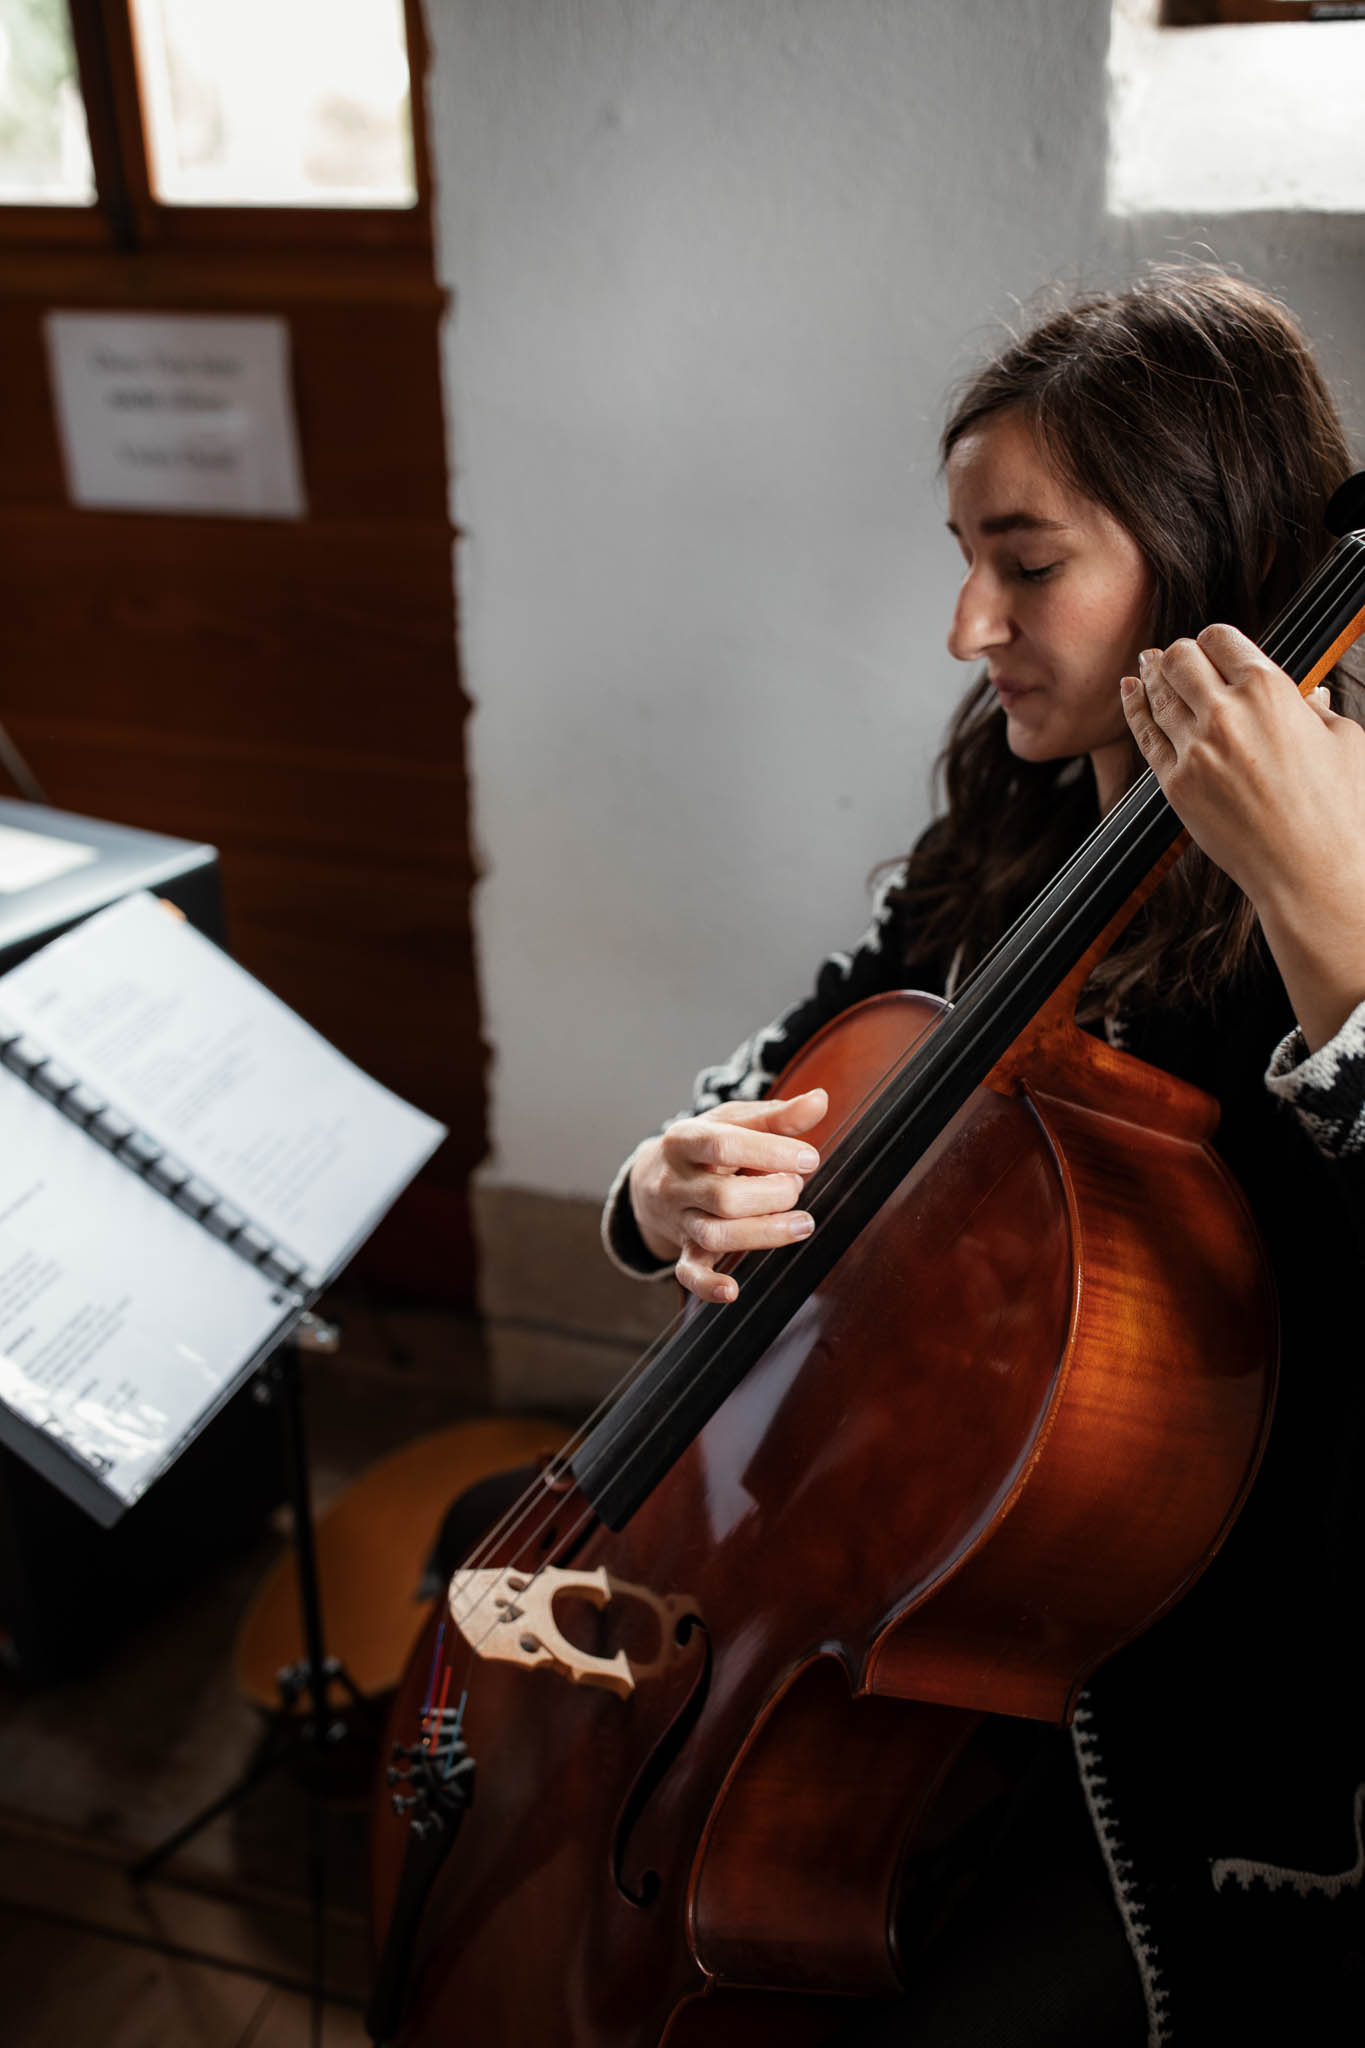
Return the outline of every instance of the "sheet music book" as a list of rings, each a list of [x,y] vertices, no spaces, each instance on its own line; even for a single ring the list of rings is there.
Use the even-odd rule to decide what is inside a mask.
[[[443,1127],[366,1076],[216,946],[145,893],[103,910],[0,977],[0,1438],[107,1526],[138,1498],[298,1320],[310,1298],[336,1275],[445,1135]]]

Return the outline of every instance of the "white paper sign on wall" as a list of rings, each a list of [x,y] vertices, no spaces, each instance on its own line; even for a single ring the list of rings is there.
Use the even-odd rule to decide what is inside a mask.
[[[278,318],[192,315],[158,316],[58,312],[47,315],[45,327],[69,491],[73,502],[88,507],[299,518],[306,510],[289,380],[289,338],[286,323]]]

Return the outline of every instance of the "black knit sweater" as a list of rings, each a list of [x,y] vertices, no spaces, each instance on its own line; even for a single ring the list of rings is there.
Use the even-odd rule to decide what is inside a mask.
[[[1216,1145],[1244,1188],[1261,1227],[1279,1290],[1282,1332],[1281,1388],[1267,1452],[1249,1502],[1219,1555],[1181,1605],[1102,1668],[1084,1695],[1073,1734],[1084,1789],[1147,2000],[1150,2044],[1194,2048],[1225,2042],[1352,2042],[1365,2038],[1365,1850],[1365,1696],[1356,1668],[1365,1559],[1357,1497],[1365,1436],[1365,1351],[1355,1322],[1365,1280],[1365,1004],[1327,1046],[1308,1057],[1275,968],[1261,955],[1212,1009],[1132,1008],[1116,1028],[1125,1049],[1210,1091],[1222,1106]],[[758,1098],[821,1024],[865,997],[902,986],[942,990],[947,964],[923,958],[888,888],[862,941],[824,961],[811,994],[697,1080],[693,1112],[726,1100]],[[630,1207],[626,1162],[606,1203],[603,1238],[616,1264],[643,1277],[669,1272],[645,1247]]]

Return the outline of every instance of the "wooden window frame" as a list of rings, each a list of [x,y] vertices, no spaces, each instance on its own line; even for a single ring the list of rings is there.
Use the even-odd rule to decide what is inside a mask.
[[[403,0],[408,52],[416,201],[410,207],[171,205],[156,199],[152,190],[135,34],[128,0],[68,0],[80,89],[85,108],[97,195],[93,205],[49,204],[0,205],[0,244],[87,249],[202,251],[223,250],[360,250],[428,253],[431,247],[431,202],[424,85],[429,53],[419,0]]]
[[[1326,22],[1365,16],[1365,4],[1358,9],[1329,0],[1162,0],[1161,27],[1209,26],[1311,21]]]

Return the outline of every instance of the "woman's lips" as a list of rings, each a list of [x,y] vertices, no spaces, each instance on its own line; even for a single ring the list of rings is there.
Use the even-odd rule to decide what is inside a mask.
[[[1035,692],[1040,686],[1026,684],[1006,678],[992,678],[992,684],[1002,704],[1007,709],[1020,699]]]

